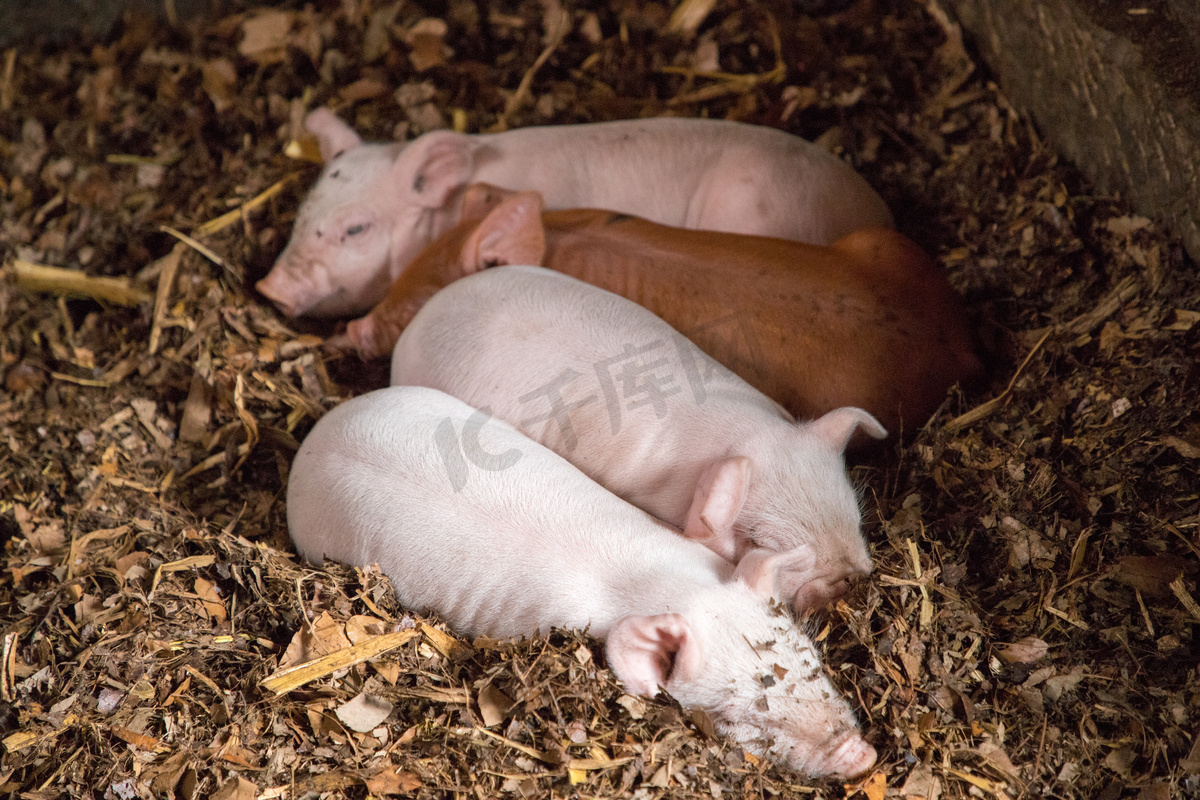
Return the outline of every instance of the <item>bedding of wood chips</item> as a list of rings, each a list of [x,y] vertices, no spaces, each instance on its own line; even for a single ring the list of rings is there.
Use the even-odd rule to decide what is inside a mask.
[[[1097,196],[1003,97],[936,0],[794,0],[574,3],[471,0],[330,0],[255,8],[226,2],[227,16],[172,25],[128,18],[109,39],[55,47],[29,42],[0,54],[0,522],[6,568],[0,576],[0,794],[16,798],[552,797],[1138,798],[1200,797],[1200,585],[1200,277],[1177,243],[1117,198]],[[601,646],[578,631],[519,641],[462,641],[437,620],[399,607],[378,572],[300,564],[287,538],[283,490],[297,441],[338,401],[386,383],[386,368],[321,349],[336,322],[287,323],[252,288],[285,244],[298,203],[317,172],[298,137],[304,112],[327,103],[369,139],[405,138],[446,125],[468,131],[667,114],[721,117],[772,125],[818,140],[864,173],[896,211],[899,226],[940,258],[976,320],[994,375],[977,394],[953,394],[925,430],[857,468],[877,570],[871,581],[816,624],[834,681],[851,700],[881,761],[860,783],[809,782],[747,754],[671,701],[628,697],[606,667]]]

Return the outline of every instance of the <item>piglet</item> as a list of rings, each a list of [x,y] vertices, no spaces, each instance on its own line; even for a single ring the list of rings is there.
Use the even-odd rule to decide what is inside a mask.
[[[364,312],[380,300],[409,262],[432,240],[459,221],[463,187],[478,180],[520,190],[538,189],[550,208],[599,207],[642,216],[664,224],[774,236],[825,244],[859,228],[891,225],[891,215],[879,196],[845,163],[813,143],[772,128],[718,120],[663,118],[519,129],[502,133],[470,135],[447,130],[431,131],[406,144],[368,144],[327,109],[317,109],[306,118],[306,127],[317,136],[325,168],[297,215],[291,240],[258,289],[286,315],[340,316]]]
[[[632,693],[651,697],[663,688],[685,706],[705,710],[720,730],[755,752],[772,756],[807,775],[851,777],[873,765],[876,751],[861,738],[847,703],[834,692],[810,641],[785,613],[768,604],[779,563],[808,555],[787,553],[731,565],[607,492],[562,459],[505,425],[439,391],[414,387],[392,387],[348,400],[322,418],[303,442],[290,473],[287,500],[288,527],[300,553],[316,563],[327,557],[355,565],[380,564],[406,608],[434,610],[462,634],[509,637],[548,632],[552,628],[584,628],[606,642],[607,663]]]
[[[782,590],[800,611],[826,604],[847,592],[851,581],[872,569],[861,533],[859,501],[845,471],[843,449],[858,427],[878,438],[887,433],[871,415],[857,408],[837,408],[814,421],[799,424],[779,406],[719,364],[651,312],[623,298],[570,277],[538,267],[508,266],[484,271],[450,284],[424,306],[397,342],[392,363],[392,384],[429,386],[484,408],[570,461],[604,487],[736,563],[754,552],[805,551],[812,561],[781,573]]]
[[[680,229],[598,209],[544,212],[537,192],[515,193],[476,183],[464,194],[464,211],[472,216],[435,241],[402,273],[383,302],[367,316],[348,325],[347,336],[365,358],[386,355],[420,306],[440,287],[487,267],[508,264],[542,265],[616,293],[642,305],[696,342],[703,350],[801,419],[810,419],[843,405],[866,409],[893,431],[916,429],[938,408],[951,384],[975,382],[983,372],[959,299],[940,269],[919,246],[895,231],[877,228],[851,233],[827,247],[764,237]]]

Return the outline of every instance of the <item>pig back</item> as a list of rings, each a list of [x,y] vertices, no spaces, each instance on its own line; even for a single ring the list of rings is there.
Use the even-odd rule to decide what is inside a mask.
[[[456,628],[468,634],[514,636],[561,627],[588,627],[600,637],[627,610],[613,599],[615,587],[644,581],[641,570],[662,568],[663,559],[687,562],[674,570],[711,572],[710,554],[695,545],[692,559],[678,557],[681,541],[670,529],[602,489],[565,461],[497,420],[484,421],[472,408],[440,392],[414,387],[392,387],[346,401],[321,419],[301,445],[288,480],[288,528],[300,554],[315,562],[328,557],[354,565],[378,563],[393,583],[401,604],[414,609],[434,609]]]
[[[540,190],[549,209],[585,207],[614,209],[664,224],[696,229],[730,231],[826,244],[856,229],[892,226],[891,214],[877,193],[849,165],[815,143],[771,127],[724,120],[662,117],[560,126],[536,126],[480,137],[480,141],[495,148],[495,156],[481,161],[473,179],[511,188]]]
[[[874,228],[848,235],[829,248],[772,238],[686,230],[601,211],[563,211],[543,214],[547,238],[546,266],[635,300],[692,339],[701,349],[802,420],[811,418],[848,404],[868,410],[892,430],[919,425],[937,408],[951,383],[976,379],[981,368],[960,302],[936,263],[915,243],[894,231]]]
[[[449,285],[425,305],[399,339],[393,354],[392,383],[434,387],[491,412],[568,460],[611,491],[660,518],[675,521],[684,519],[702,468],[723,449],[763,435],[773,423],[789,430],[792,422],[778,405],[709,357],[670,326],[644,308],[611,293],[539,267],[507,266],[487,270]]]

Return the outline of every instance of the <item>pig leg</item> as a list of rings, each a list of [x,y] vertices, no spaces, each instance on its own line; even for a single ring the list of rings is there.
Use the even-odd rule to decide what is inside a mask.
[[[438,290],[435,286],[419,286],[403,302],[388,306],[387,314],[372,313],[358,319],[350,321],[347,325],[346,338],[357,350],[361,358],[368,360],[390,354],[403,331],[424,305]]]

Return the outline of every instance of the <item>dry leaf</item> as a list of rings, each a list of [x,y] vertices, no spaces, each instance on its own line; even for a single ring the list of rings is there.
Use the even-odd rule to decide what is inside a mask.
[[[199,443],[205,439],[211,418],[213,393],[208,381],[197,370],[192,377],[188,396],[184,405],[183,416],[180,422],[179,433],[180,441]]]
[[[391,766],[385,766],[384,768],[366,778],[364,782],[369,792],[374,795],[385,795],[408,794],[416,792],[422,785],[421,779],[416,775]]]
[[[222,113],[233,105],[237,92],[237,75],[236,70],[232,62],[224,58],[219,58],[203,62],[201,69],[203,78],[202,84],[205,91],[217,112]]]
[[[1025,664],[1031,664],[1045,657],[1048,651],[1047,643],[1035,637],[1027,637],[1002,648],[997,653],[1002,660],[1010,664],[1018,663]]]
[[[410,46],[409,58],[415,70],[420,72],[444,63],[451,51],[443,44],[448,28],[444,20],[433,18],[424,18],[416,23],[405,35],[405,41]]]
[[[582,744],[588,741],[588,731],[587,727],[583,721],[575,719],[568,724],[566,730],[567,737],[573,744]]]
[[[1200,734],[1194,740],[1187,756],[1179,761],[1179,767],[1184,771],[1188,773],[1200,773]]]
[[[501,723],[515,704],[513,700],[489,682],[480,691],[477,698],[482,719],[488,728]]]
[[[1144,786],[1138,795],[1138,800],[1171,800],[1170,784],[1164,781],[1157,781]]]
[[[867,800],[882,800],[886,797],[887,785],[887,779],[885,774],[881,771],[876,771],[866,780],[859,786],[859,791],[866,795]]]
[[[26,531],[26,537],[36,552],[45,555],[54,554],[64,549],[67,543],[64,526],[62,520],[54,520],[46,524],[38,526],[30,531]]]
[[[227,614],[224,603],[214,584],[202,578],[197,578],[194,585],[194,591],[200,598],[204,609],[208,616],[218,623],[224,623],[227,619]]]
[[[362,692],[350,701],[338,707],[335,711],[336,716],[347,727],[360,733],[366,733],[378,727],[391,712],[394,707],[391,703],[381,698]]]
[[[243,39],[238,48],[239,53],[263,64],[274,63],[283,60],[295,16],[294,12],[274,10],[267,10],[259,13],[245,20],[243,24]]]
[[[1108,577],[1152,597],[1165,597],[1171,594],[1169,586],[1182,572],[1182,566],[1178,559],[1161,556],[1125,556],[1116,562],[1108,571]]]
[[[189,753],[181,750],[168,757],[162,762],[148,770],[147,774],[143,774],[143,779],[152,776],[149,781],[150,788],[159,796],[171,796],[174,792],[188,767],[189,761]]]
[[[626,709],[632,719],[638,720],[644,718],[647,708],[646,703],[642,698],[626,694],[619,696],[616,702]]]
[[[227,781],[211,796],[211,800],[256,800],[258,796],[258,788],[255,784],[239,776],[235,777]]]
[[[385,95],[391,91],[391,86],[385,82],[372,78],[362,78],[342,88],[338,93],[340,98],[347,103],[353,103]]]
[[[362,41],[362,58],[365,63],[370,63],[377,60],[386,54],[391,48],[391,28],[402,4],[401,2],[395,2],[376,10],[371,14]]]
[[[371,665],[377,675],[387,682],[390,685],[394,686],[399,678],[401,668],[399,663],[395,661],[389,660],[387,661],[370,661]]]
[[[716,737],[715,724],[709,714],[700,708],[695,708],[687,711],[687,718],[693,725],[707,737],[711,739]]]
[[[1010,566],[1016,570],[1031,566],[1036,569],[1047,569],[1052,568],[1058,552],[1041,534],[1025,525],[1011,516],[1006,516],[1001,521],[1000,529],[1010,541]]]
[[[1142,216],[1123,216],[1109,219],[1105,222],[1104,227],[1109,231],[1118,235],[1127,236],[1136,231],[1149,227],[1152,221]]]
[[[74,606],[75,616],[77,623],[84,623],[93,619],[104,610],[103,604],[101,599],[91,594],[85,594],[81,598]]]
[[[387,627],[383,621],[371,615],[356,615],[345,621],[345,634],[350,643],[355,644],[375,637],[384,634]]]
[[[283,670],[329,653],[335,652],[351,645],[348,639],[343,635],[340,625],[325,611],[312,622],[310,626],[302,626],[294,635],[280,662],[278,669]]]
[[[1166,330],[1177,331],[1188,331],[1200,321],[1200,311],[1177,308],[1174,311],[1174,321],[1165,327]]]
[[[1019,772],[1002,746],[993,741],[985,741],[979,745],[976,751],[988,764],[1005,776],[1006,779],[1014,780],[1018,778]]]
[[[901,796],[907,800],[938,800],[943,790],[941,780],[933,774],[932,768],[928,764],[920,763],[909,774],[901,790]]]
[[[1122,746],[1110,752],[1104,760],[1105,766],[1123,777],[1128,777],[1133,763],[1137,756],[1129,745],[1122,745]]]
[[[1082,680],[1084,673],[1082,666],[1077,665],[1068,672],[1046,680],[1043,690],[1043,694],[1048,700],[1057,701],[1064,692],[1075,689]]]

